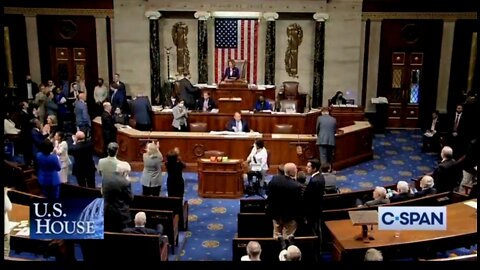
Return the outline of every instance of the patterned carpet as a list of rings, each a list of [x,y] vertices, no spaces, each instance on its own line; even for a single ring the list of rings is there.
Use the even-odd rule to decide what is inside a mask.
[[[190,207],[189,218],[189,231],[180,233],[179,245],[176,254],[169,257],[170,261],[230,261],[232,257],[232,239],[237,230],[236,217],[239,210],[239,201],[235,199],[203,199],[198,196],[197,173],[184,173],[185,183],[185,198],[189,203]],[[383,186],[391,184],[403,179],[409,182],[410,178],[419,176],[432,170],[436,165],[439,156],[432,154],[425,154],[420,152],[422,135],[419,130],[393,130],[383,134],[376,134],[373,141],[374,153],[374,159],[340,171],[336,172],[338,187],[343,191],[370,189],[378,185]],[[461,248],[441,254],[439,256],[459,256],[476,252],[476,246],[472,248]],[[133,194],[141,194],[141,184],[137,182],[133,184]],[[163,182],[161,195],[166,197],[166,174]],[[133,172],[131,177],[140,177],[141,172]],[[77,183],[73,176],[70,182]],[[97,183],[100,184],[101,180],[97,176]],[[77,254],[77,259],[81,259],[81,254]]]

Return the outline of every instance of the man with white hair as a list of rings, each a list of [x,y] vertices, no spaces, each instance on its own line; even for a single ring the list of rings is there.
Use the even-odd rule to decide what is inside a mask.
[[[398,181],[397,186],[397,191],[393,191],[393,196],[389,198],[391,203],[396,202],[404,201],[413,198],[413,196],[410,192],[410,188],[407,182],[405,181]]]
[[[145,227],[147,220],[146,213],[142,211],[136,214],[134,219],[135,227],[133,228],[126,228],[122,231],[126,233],[140,234],[161,235],[163,234],[163,226],[160,224],[157,225],[157,230]]]
[[[261,246],[257,241],[249,241],[246,248],[247,253],[248,254],[241,257],[241,261],[261,261],[260,256],[262,251]]]
[[[282,261],[301,261],[301,258],[302,254],[300,250],[297,246],[293,245],[291,245],[286,249],[282,250],[279,255],[279,260]]]
[[[383,257],[382,252],[374,248],[371,248],[367,250],[365,254],[364,261],[383,261]]]
[[[293,163],[286,163],[284,167],[286,175],[277,177],[269,182],[267,194],[268,195],[267,214],[272,218],[273,224],[273,237],[279,240],[284,249],[286,245],[284,239],[290,238],[291,239],[297,229],[297,224],[296,220],[301,216],[301,205],[302,201],[301,192],[302,188],[300,183],[295,180],[297,171],[297,166]]]
[[[432,186],[434,186],[434,180],[430,175],[426,175],[421,178],[420,183],[421,191],[418,191],[414,193],[415,198],[416,197],[420,197],[428,195],[437,193],[436,189]]]
[[[380,186],[376,186],[373,192],[373,200],[366,201],[363,205],[361,204],[357,205],[360,207],[364,206],[365,207],[370,207],[372,206],[386,204],[390,202],[389,198],[387,198],[387,192],[385,188]]]
[[[95,165],[93,158],[93,145],[91,141],[86,141],[84,132],[78,130],[75,135],[72,136],[73,141],[72,145],[68,146],[68,153],[74,157],[74,161],[72,169],[72,173],[76,178],[79,185],[85,187],[95,188],[95,174],[96,170]]]
[[[444,146],[441,151],[441,157],[442,159],[431,175],[433,177],[437,191],[440,192],[453,191],[457,187],[458,187],[462,179],[462,170],[458,163],[453,157],[453,149],[448,146]]]

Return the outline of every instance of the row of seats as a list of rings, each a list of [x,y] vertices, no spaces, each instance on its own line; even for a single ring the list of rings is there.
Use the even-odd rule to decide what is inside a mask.
[[[293,125],[289,124],[276,124],[273,129],[273,133],[278,134],[291,134],[293,131]],[[189,126],[191,132],[205,132],[209,131],[208,128],[207,123],[203,122],[193,122],[195,123],[190,123]]]

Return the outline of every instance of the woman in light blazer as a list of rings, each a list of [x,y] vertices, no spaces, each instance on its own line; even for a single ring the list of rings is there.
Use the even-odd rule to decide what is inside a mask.
[[[260,180],[260,186],[264,187],[264,181],[267,174],[268,168],[268,162],[267,164],[268,157],[268,153],[266,148],[265,148],[263,140],[257,139],[254,144],[250,153],[246,160],[249,165],[249,174],[252,175],[252,173],[259,172],[261,173],[262,177]]]
[[[61,169],[59,173],[61,183],[67,183],[68,181],[69,167],[71,163],[69,158],[68,151],[68,145],[66,141],[64,133],[60,131],[55,132],[54,141],[54,150],[53,152],[57,155],[60,162],[60,165]]]
[[[142,188],[142,194],[146,196],[152,195],[155,196],[159,196],[161,188],[162,180],[162,175],[161,168],[163,160],[163,156],[159,150],[159,146],[158,142],[156,143],[151,142],[146,144],[146,153],[143,154],[144,170],[141,178]]]

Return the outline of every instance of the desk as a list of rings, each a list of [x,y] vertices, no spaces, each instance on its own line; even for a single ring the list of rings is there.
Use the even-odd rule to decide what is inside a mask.
[[[221,135],[199,132],[145,132],[130,128],[122,128],[117,133],[117,140],[119,147],[118,158],[130,163],[135,170],[143,170],[142,152],[138,149],[144,149],[147,140],[157,140],[160,144],[160,150],[164,154],[175,147],[179,147],[182,159],[188,164],[188,170],[196,171],[197,160],[203,157],[206,150],[217,150],[225,152],[230,159],[246,159],[256,138],[263,138],[265,146],[270,153],[269,157],[270,171],[275,172],[278,166],[286,162],[293,162],[300,166],[305,165],[310,158],[318,157],[318,148],[316,144],[316,135],[306,134],[270,134],[248,133],[241,135]],[[336,155],[333,167],[338,170],[373,158],[372,142],[373,134],[371,125],[365,121],[360,121],[340,129],[343,133],[336,136]],[[101,123],[101,119],[98,117],[93,120],[93,130],[94,148],[96,153],[102,153],[103,140]],[[298,155],[296,149],[297,144],[302,146],[302,154]]]
[[[200,86],[201,90],[204,91],[209,92],[211,97],[219,104],[219,107],[222,107],[221,103],[220,98],[241,98],[240,102],[236,108],[237,111],[242,110],[252,110],[255,102],[259,96],[263,95],[267,99],[275,100],[275,86],[265,87],[265,89],[252,88],[250,89],[247,84],[243,83],[230,82],[228,83],[221,83],[217,88],[210,86],[203,88]]]
[[[295,113],[291,114],[281,113],[248,113],[242,114],[242,118],[246,120],[249,124],[250,128],[261,133],[273,133],[274,126],[277,124],[288,124],[293,125],[293,134],[316,134],[316,122],[321,111],[315,110],[308,113]],[[220,113],[196,112],[190,112],[188,121],[191,123],[198,122],[207,123],[207,131],[215,131],[224,130],[228,121],[233,118],[233,113],[223,113],[220,110]],[[337,120],[337,127],[339,128],[351,125],[356,121],[365,121],[363,108],[339,108],[333,110],[332,114]],[[173,116],[171,112],[155,112],[153,122],[153,130],[158,131],[172,131],[172,126]]]
[[[332,235],[333,241],[333,261],[362,261],[367,249],[374,248],[381,250],[385,258],[416,257],[428,250],[433,251],[443,251],[464,246],[475,244],[478,242],[477,233],[477,218],[476,209],[464,204],[465,202],[452,204],[447,206],[447,230],[443,231],[400,231],[400,237],[394,238],[395,231],[379,231],[377,225],[373,226],[373,233],[376,239],[369,243],[365,243],[354,239],[358,232],[358,228],[353,226],[351,220],[326,221],[325,223]]]
[[[213,162],[207,159],[200,159],[198,162],[198,192],[200,197],[217,198],[238,198],[242,196],[244,187],[243,182],[242,160],[231,160],[219,162]]]

